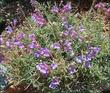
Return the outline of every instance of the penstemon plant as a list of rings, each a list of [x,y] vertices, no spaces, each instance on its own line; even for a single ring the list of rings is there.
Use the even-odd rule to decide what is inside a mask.
[[[40,10],[44,8],[38,9],[32,13],[30,18],[29,16],[29,18],[28,24],[32,26],[28,27],[26,22],[25,22],[23,27],[19,28],[14,31],[13,26],[10,25],[6,27],[6,33],[3,34],[3,36],[0,36],[0,47],[3,48],[3,52],[6,57],[7,64],[3,63],[8,69],[8,72],[7,77],[9,78],[9,82],[12,80],[14,85],[22,83],[25,83],[36,88],[36,92],[37,93],[39,93],[37,91],[41,91],[41,93],[70,93],[68,92],[75,93],[80,93],[81,91],[88,92],[88,93],[92,91],[97,92],[95,91],[100,91],[100,87],[104,85],[110,86],[109,81],[110,83],[109,72],[110,63],[109,44],[109,38],[104,35],[103,30],[103,21],[95,17],[94,16],[94,21],[90,19],[89,15],[83,17],[79,20],[77,17],[72,14],[72,9],[71,2],[68,2],[68,3],[64,5],[62,4],[58,6],[56,5],[46,11]],[[14,21],[14,28],[17,23],[17,21]],[[0,63],[2,59],[0,57]],[[44,17],[45,14],[47,18]],[[6,39],[4,37],[7,35]],[[106,57],[105,59],[102,57]],[[4,52],[7,51],[6,53]]]

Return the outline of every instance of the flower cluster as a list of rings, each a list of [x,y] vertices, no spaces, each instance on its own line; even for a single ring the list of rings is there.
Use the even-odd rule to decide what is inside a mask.
[[[20,32],[16,37],[17,40],[23,40],[21,39],[25,38],[25,34],[22,32]]]
[[[5,28],[5,29],[7,33],[11,34],[13,31],[12,27],[10,25]]]
[[[40,46],[36,40],[36,38],[35,34],[31,34],[30,33],[29,38],[31,42],[28,46],[30,49],[36,49],[40,48]]]
[[[71,2],[69,2],[65,5],[63,5],[63,8],[60,8],[56,6],[56,5],[51,8],[51,12],[54,14],[62,13],[66,13],[71,12],[72,9]]]
[[[55,43],[51,45],[52,48],[58,50],[62,49],[63,50],[66,52],[68,52],[72,50],[72,42],[67,40],[64,41],[60,43],[62,44],[58,43]]]
[[[60,82],[59,78],[58,77],[54,77],[49,86],[49,88],[54,89],[56,89],[58,86]]]
[[[68,73],[73,74],[77,72],[77,71],[74,65],[70,65],[68,68]]]
[[[98,8],[99,9],[103,9],[105,6],[105,4],[101,2],[95,5],[96,10]]]
[[[5,31],[9,34],[11,34],[14,30],[13,29],[17,26],[18,22],[18,21],[15,17],[10,23],[10,24],[6,26]]]
[[[31,16],[32,19],[36,24],[37,25],[40,27],[44,26],[45,24],[46,26],[46,21],[43,16],[42,14],[35,12],[37,13],[32,13]]]
[[[50,57],[51,56],[50,53],[49,49],[45,48],[41,48],[34,53],[34,54],[36,58],[43,57]]]
[[[72,8],[71,3],[72,2],[69,2],[65,5],[64,6],[61,10],[62,13],[66,13],[71,11]]]
[[[76,57],[76,61],[77,63],[81,63],[85,62],[85,67],[90,68],[91,66],[91,60],[96,57],[100,50],[100,48],[98,47],[89,47],[87,53],[85,55],[81,55]]]
[[[55,14],[59,12],[59,8],[57,6],[53,6],[51,10],[52,13]]]
[[[51,65],[46,64],[46,62],[43,62],[36,65],[37,70],[39,70],[41,74],[46,75],[44,76],[48,76],[51,70],[55,70],[57,68],[57,64],[56,63],[52,63]]]
[[[37,70],[39,70],[42,74],[47,75],[49,74],[49,66],[45,63],[38,63],[40,64],[36,65]]]

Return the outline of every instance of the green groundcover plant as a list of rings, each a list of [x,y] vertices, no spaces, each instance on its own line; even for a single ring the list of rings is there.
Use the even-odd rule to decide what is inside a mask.
[[[47,7],[43,5],[42,6],[32,1],[31,4],[37,9],[31,13],[31,17],[27,18],[23,26],[20,26],[20,28],[16,28],[17,22],[16,18],[6,27],[6,31],[0,37],[0,42],[1,54],[5,55],[5,60],[0,54],[0,61],[7,69],[7,73],[6,75],[9,82],[13,82],[14,86],[21,83],[25,83],[29,85],[27,86],[32,86],[36,89],[36,93],[39,91],[43,93],[97,93],[105,89],[110,87],[110,46],[109,35],[103,32],[104,23],[100,15],[93,13],[95,14],[87,13],[84,17],[78,14],[74,15],[74,7],[73,9],[70,2],[64,5],[61,3],[60,5],[50,6]]]

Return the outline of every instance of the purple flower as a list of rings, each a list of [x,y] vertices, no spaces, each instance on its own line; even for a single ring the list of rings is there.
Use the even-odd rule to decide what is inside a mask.
[[[70,31],[74,28],[73,27],[67,23],[65,22],[63,22],[62,25],[65,30]]]
[[[66,51],[67,52],[72,50],[72,45],[71,47],[72,43],[70,41],[66,40],[65,42],[64,40],[64,51]]]
[[[53,63],[52,62],[51,67],[53,70],[57,68],[59,66],[55,63]]]
[[[58,43],[54,43],[51,47],[55,49],[59,49],[57,50],[61,49],[61,45]]]
[[[16,26],[18,21],[17,20],[15,17],[13,20],[13,25]]]
[[[36,42],[32,42],[32,43],[28,45],[30,49],[39,48],[40,47],[38,43]]]
[[[41,57],[40,51],[38,51],[34,53],[34,56],[37,58]]]
[[[91,56],[90,56],[86,54],[86,55],[81,56],[83,55],[76,57],[76,59],[75,59],[77,63],[87,62],[91,61]]]
[[[14,41],[14,45],[18,45],[17,46],[21,44],[21,42],[20,41],[15,39]]]
[[[92,59],[90,55],[88,54],[87,54],[83,57],[83,61],[88,62],[90,62]]]
[[[41,71],[39,72],[42,73],[44,75],[48,75],[49,73],[49,66],[45,63],[38,63],[40,64],[36,65],[37,70]]]
[[[89,56],[92,58],[95,58],[98,53],[99,53],[100,49],[99,47],[89,47],[87,54]]]
[[[46,48],[42,48],[38,50],[38,51],[34,53],[35,57],[38,57],[36,58],[41,57],[50,57],[50,53],[48,49]]]
[[[64,23],[68,23],[67,18],[68,17],[62,16],[61,21]]]
[[[87,62],[86,61],[84,66],[87,68],[91,68],[92,66],[90,61]]]
[[[28,45],[30,49],[31,49],[35,48],[35,44],[33,43],[32,43]]]
[[[71,64],[68,68],[68,72],[71,74],[73,74],[77,72],[75,67],[72,65]]]
[[[0,53],[0,64],[4,59],[4,55]]]
[[[12,27],[8,25],[5,29],[7,33],[11,34],[13,31]]]
[[[43,52],[43,56],[46,57],[50,57],[50,53],[48,49],[46,48],[41,48],[41,52]]]
[[[31,34],[30,33],[29,38],[31,41],[36,41],[36,37],[35,34]]]
[[[2,44],[3,40],[2,36],[0,36],[0,46]]]
[[[49,88],[54,89],[56,89],[58,86],[60,82],[59,78],[58,77],[54,77],[49,86]]]
[[[36,16],[37,16],[36,13],[32,13],[31,16],[32,20],[36,23],[37,23]]]
[[[76,31],[72,30],[71,32],[70,30],[70,34],[71,38],[75,39],[76,38],[78,37],[78,33]]]
[[[108,12],[110,13],[110,8],[108,8],[107,11]]]
[[[38,13],[32,13],[32,17],[31,15],[33,21],[39,26],[41,27],[45,25],[46,23],[46,21],[42,15]]]
[[[65,37],[70,37],[74,39],[78,37],[78,33],[76,31],[72,30],[68,31],[68,30],[62,33],[64,34],[61,34]]]
[[[110,17],[110,9],[109,7],[106,11],[106,12]]]
[[[19,21],[15,18],[14,18],[11,23],[11,24],[12,27],[16,27],[18,22]]]
[[[22,32],[21,32],[17,35],[16,39],[17,37],[17,40],[20,40],[24,38],[25,36],[26,35]]]
[[[71,2],[69,2],[65,5],[64,5],[63,9],[60,11],[63,13],[70,12],[72,8],[71,6]]]
[[[10,47],[10,42],[8,41],[6,41],[6,46],[9,47]]]
[[[68,31],[72,31],[73,30],[73,26],[72,25],[68,25],[67,31],[68,29]]]
[[[70,31],[64,31],[62,35],[65,36],[69,36],[70,35]]]
[[[78,55],[75,59],[76,62],[78,63],[82,63],[84,60],[84,58],[81,54],[79,57]]]
[[[51,10],[52,13],[55,14],[59,12],[59,8],[57,6],[53,6]]]
[[[69,25],[67,18],[68,17],[63,16],[61,19],[63,28],[68,31],[71,31],[73,29],[72,25]]]
[[[20,41],[15,39],[14,44],[15,45],[17,46],[21,49],[25,48],[24,47],[24,46]]]
[[[85,62],[89,62],[93,59],[91,58],[95,58],[98,53],[99,53],[100,49],[99,47],[89,47],[87,53],[86,54],[82,56],[83,55],[76,57],[76,60],[75,58],[76,62],[80,63]]]
[[[18,47],[21,49],[23,49],[25,46],[22,44],[21,43]]]
[[[105,7],[105,4],[104,4],[100,2],[101,3],[96,4],[95,7],[97,9],[101,9]]]
[[[8,39],[6,42],[6,46],[9,48],[11,48],[13,45],[11,41],[11,40]]]

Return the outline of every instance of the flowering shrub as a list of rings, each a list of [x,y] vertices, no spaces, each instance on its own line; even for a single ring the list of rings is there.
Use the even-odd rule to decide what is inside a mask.
[[[103,30],[103,21],[97,18],[96,19],[98,20],[91,20],[90,17],[86,16],[82,17],[81,21],[71,13],[72,11],[72,7],[70,2],[69,1],[66,5],[56,6],[54,6],[46,12],[45,8],[41,8],[37,11],[33,13],[32,14],[28,21],[25,22],[23,27],[14,30],[15,25],[14,26],[14,27],[10,25],[6,27],[6,33],[3,34],[3,36],[0,36],[0,48],[4,50],[2,50],[6,58],[7,64],[4,63],[8,69],[8,73],[9,81],[13,81],[15,85],[19,83],[26,83],[36,88],[36,91],[40,91],[45,93],[45,91],[49,93],[70,92],[93,91],[99,91],[101,86],[103,88],[102,84],[103,85],[108,87],[110,80],[109,76],[107,76],[109,72],[110,63],[109,56],[110,58],[109,49],[109,37],[104,35]],[[106,60],[102,58],[106,55]],[[47,18],[46,20],[44,16],[44,14]],[[14,25],[15,23],[16,24],[17,21],[14,21]],[[43,9],[41,14],[40,10]],[[1,62],[3,62],[0,57]]]

